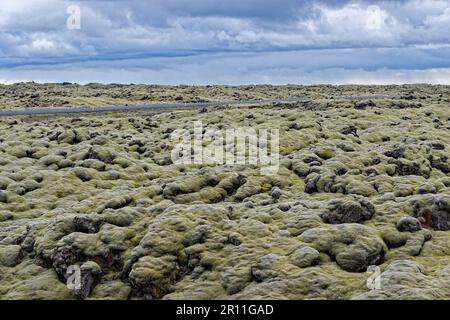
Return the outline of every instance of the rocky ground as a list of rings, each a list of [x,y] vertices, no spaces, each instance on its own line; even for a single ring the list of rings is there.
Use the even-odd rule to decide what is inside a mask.
[[[228,107],[160,112],[120,113],[89,115],[0,118],[0,299],[420,299],[450,299],[450,87],[441,86],[333,87],[268,86],[228,87],[175,87],[100,85],[39,85],[33,83],[0,87],[0,105],[4,108],[79,105],[109,105],[150,101],[186,101],[311,96],[315,101],[302,104]],[[173,165],[170,155],[174,144],[169,134],[179,128],[191,129],[199,119],[206,128],[221,129],[235,127],[276,128],[280,130],[280,167],[276,175],[264,176],[256,165]],[[391,98],[368,101],[333,101],[332,96],[382,94]],[[75,290],[67,288],[68,269],[74,264],[81,268],[81,287]],[[377,265],[381,273],[379,287],[369,289],[366,282],[374,273]]]
[[[185,85],[175,86],[105,84],[95,84],[81,85],[68,83],[58,84],[39,84],[31,82],[9,85],[0,85],[0,110],[19,108],[83,107],[95,106],[136,105],[166,102],[199,102],[233,100],[276,99],[307,97],[320,101],[345,95],[352,96],[387,95],[393,99],[419,103],[425,101],[449,102],[450,94],[450,86],[430,86],[426,85],[416,86],[411,85],[397,86],[301,86],[297,85],[277,86],[272,85],[224,86],[189,86]]]

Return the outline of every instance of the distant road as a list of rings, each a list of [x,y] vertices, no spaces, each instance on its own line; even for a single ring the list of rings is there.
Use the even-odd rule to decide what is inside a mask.
[[[219,106],[230,105],[258,104],[273,103],[281,103],[304,102],[312,101],[312,98],[288,98],[286,99],[251,100],[240,100],[201,102],[185,103],[163,103],[142,105],[124,106],[91,107],[70,107],[58,108],[26,109],[8,110],[0,111],[0,116],[36,115],[45,114],[54,114],[87,113],[102,112],[125,111],[140,110],[159,109],[174,108],[197,107]],[[384,96],[341,96],[337,97],[333,97],[329,100],[353,100],[376,99],[380,99],[387,98]]]

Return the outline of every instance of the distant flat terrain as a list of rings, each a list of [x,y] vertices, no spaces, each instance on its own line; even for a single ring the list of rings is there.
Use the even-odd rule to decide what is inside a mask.
[[[157,109],[168,110],[172,109],[193,108],[201,108],[213,106],[254,105],[280,104],[295,103],[301,103],[312,102],[312,99],[304,97],[306,98],[290,98],[280,99],[258,100],[232,100],[224,101],[202,102],[178,103],[160,103],[141,105],[112,106],[100,107],[75,107],[43,108],[28,108],[22,109],[0,110],[0,116],[30,115],[53,114],[87,113],[113,112],[128,111],[156,110]],[[387,99],[387,96],[343,96],[341,97],[334,97],[329,101],[355,101],[369,99]]]
[[[62,84],[19,83],[12,85],[0,85],[0,110],[36,108],[52,108],[142,105],[166,103],[191,103],[225,101],[268,100],[296,98],[310,98],[316,100],[330,99],[334,97],[353,96],[386,96],[396,99],[401,99],[409,101],[418,101],[422,100],[448,102],[450,98],[450,86],[411,85],[399,86],[304,86],[292,85],[284,86],[262,85],[236,86],[169,86],[147,85],[94,84],[82,85],[68,83]]]

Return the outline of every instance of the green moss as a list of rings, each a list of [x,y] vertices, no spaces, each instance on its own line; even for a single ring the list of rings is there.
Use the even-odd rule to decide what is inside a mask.
[[[21,254],[21,247],[18,245],[8,245],[6,246],[0,246],[0,265],[2,265],[8,267],[13,267],[19,263],[20,262]]]
[[[446,168],[450,137],[446,127],[449,116],[444,100],[450,90],[444,86],[394,86],[390,87],[330,86],[159,87],[106,85],[64,86],[65,97],[58,97],[59,85],[20,84],[15,86],[0,86],[0,105],[13,107],[18,103],[11,92],[46,92],[45,99],[35,99],[37,104],[44,107],[60,98],[72,105],[129,104],[156,101],[171,101],[180,95],[184,101],[299,96],[311,96],[312,102],[293,105],[220,107],[208,108],[206,113],[195,109],[129,113],[82,114],[72,117],[21,117],[0,119],[0,252],[7,265],[0,264],[0,298],[73,299],[74,295],[65,285],[66,270],[72,264],[81,265],[94,281],[90,299],[351,299],[448,298],[449,292],[444,280],[448,279],[449,231],[435,231],[427,215],[429,210],[444,221],[438,224],[442,228],[448,210],[450,179]],[[173,165],[169,157],[175,142],[170,139],[170,131],[179,128],[192,129],[193,122],[200,120],[206,128],[278,128],[280,132],[280,168],[274,176],[262,176],[258,165],[225,166],[212,164]],[[357,219],[359,224],[328,225],[322,219],[331,201],[356,202],[364,199],[376,207],[370,219]],[[332,95],[388,94],[397,97],[410,91],[424,97],[421,108],[395,100],[377,99],[374,106],[355,109],[355,103],[327,99]],[[369,290],[366,284],[369,273],[364,272],[371,264],[378,264],[388,280],[383,290]],[[413,216],[422,222],[422,230],[398,232],[396,225],[404,216]],[[388,153],[396,149],[404,150],[403,154]]]

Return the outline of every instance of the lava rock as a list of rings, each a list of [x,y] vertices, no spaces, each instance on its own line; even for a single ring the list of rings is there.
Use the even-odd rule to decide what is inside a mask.
[[[357,133],[357,128],[355,126],[351,125],[346,127],[341,130],[341,133],[345,135],[351,135],[349,134],[356,136],[354,137],[359,137]]]
[[[286,212],[290,210],[291,209],[291,205],[288,203],[280,203],[278,206],[278,207],[281,211]]]
[[[87,217],[81,216],[76,216],[73,221],[74,223],[74,227],[76,232],[91,233],[96,233],[99,231],[100,227],[103,223],[103,219],[91,219]]]
[[[439,231],[446,231],[450,230],[450,204],[447,198],[442,197],[438,196],[433,196],[422,199],[420,198],[413,200],[413,212],[414,216],[421,222],[422,227],[423,227]]]
[[[396,165],[395,169],[395,173],[400,176],[415,175],[419,176],[423,176],[423,173],[420,166],[417,162],[408,161],[403,159],[403,161],[398,160],[395,164]]]
[[[365,272],[368,266],[380,264],[387,250],[386,245],[373,229],[361,224],[341,224],[326,228],[315,228],[306,230],[300,237],[300,240],[309,244],[320,252],[329,254],[343,270],[353,272]]]
[[[400,158],[404,156],[405,148],[401,147],[391,150],[384,153],[385,156],[390,157],[396,159]]]
[[[368,200],[364,199],[359,199],[357,202],[353,201],[347,201],[345,202],[337,200],[330,202],[328,205],[327,211],[322,214],[322,218],[325,223],[333,224],[352,223],[361,223],[372,218],[375,213],[375,208]]]
[[[278,200],[280,198],[282,193],[280,188],[277,187],[273,187],[271,191],[270,190],[270,195],[274,200]]]
[[[304,268],[318,264],[320,260],[320,253],[316,249],[309,247],[306,246],[296,250],[291,256],[291,263],[299,267]]]
[[[88,297],[99,280],[101,276],[102,272],[100,266],[96,263],[92,261],[88,261],[83,263],[80,269],[81,276],[79,286],[75,288],[74,294],[77,298],[84,299]]]
[[[397,223],[397,229],[402,232],[415,232],[421,230],[422,228],[419,220],[413,217],[408,216],[400,219]]]
[[[17,265],[20,261],[21,253],[21,246],[17,245],[8,245],[6,246],[0,246],[0,265],[2,265],[8,267],[13,267]]]

